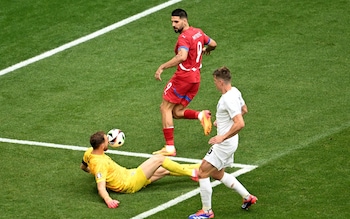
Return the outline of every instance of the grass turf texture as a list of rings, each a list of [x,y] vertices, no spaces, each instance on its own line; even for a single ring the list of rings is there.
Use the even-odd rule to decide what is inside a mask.
[[[153,74],[159,65],[173,56],[173,48],[177,35],[171,30],[169,14],[175,7],[183,7],[188,11],[190,24],[201,28],[218,42],[219,46],[210,57],[204,57],[201,91],[190,106],[195,109],[208,108],[214,112],[219,95],[213,84],[211,74],[215,68],[226,64],[234,73],[234,84],[241,90],[249,108],[249,114],[245,117],[247,126],[241,133],[240,145],[235,157],[236,162],[259,165],[259,169],[239,177],[251,192],[259,197],[258,204],[247,212],[240,210],[241,198],[236,194],[231,194],[221,185],[214,188],[213,207],[217,218],[283,218],[349,218],[348,202],[349,164],[347,160],[349,137],[349,47],[349,2],[320,0],[307,2],[299,0],[286,1],[195,1],[184,1],[54,56],[0,77],[0,137],[85,146],[91,133],[116,127],[124,130],[127,142],[120,150],[149,153],[162,147],[163,140],[159,110],[162,89],[174,70],[165,70],[162,83],[154,81]],[[171,177],[158,182],[139,193],[131,195],[111,194],[122,202],[120,208],[111,210],[99,199],[93,179],[78,169],[83,152],[0,143],[2,160],[0,178],[2,211],[0,218],[75,218],[108,217],[129,218],[198,187],[190,180]],[[94,3],[37,1],[28,5],[5,1],[0,3],[2,30],[0,36],[2,43],[0,65],[1,69],[56,47],[156,5],[163,1],[106,2],[102,4]],[[204,137],[199,122],[178,120],[176,126],[175,141],[178,146],[178,156],[201,159],[208,148],[208,137]],[[200,208],[199,195],[153,216],[150,218],[185,218]],[[143,159],[111,155],[117,161],[129,167],[138,165]]]

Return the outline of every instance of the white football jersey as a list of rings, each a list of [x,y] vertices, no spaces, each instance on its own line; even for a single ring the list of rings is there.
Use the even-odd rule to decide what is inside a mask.
[[[241,113],[242,106],[245,105],[245,101],[242,97],[241,93],[236,87],[232,87],[231,90],[227,91],[226,93],[222,95],[218,102],[216,116],[217,129],[217,133],[218,135],[222,135],[228,132],[232,126],[233,124],[233,117]],[[229,138],[225,141],[230,140]],[[238,137],[237,135],[233,137]]]

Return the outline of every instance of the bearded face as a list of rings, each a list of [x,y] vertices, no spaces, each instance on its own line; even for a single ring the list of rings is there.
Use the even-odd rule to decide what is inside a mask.
[[[173,28],[176,34],[177,33],[181,33],[186,25],[187,25],[187,19],[183,18],[181,18],[178,16],[172,16],[171,19]]]

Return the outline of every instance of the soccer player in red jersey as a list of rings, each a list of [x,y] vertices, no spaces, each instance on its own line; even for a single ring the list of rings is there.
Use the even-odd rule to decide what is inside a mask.
[[[175,9],[171,15],[171,21],[175,32],[180,34],[175,47],[175,56],[168,61],[160,65],[155,74],[155,79],[161,81],[161,75],[164,69],[166,69],[177,66],[177,70],[167,84],[164,89],[162,102],[160,106],[162,117],[163,132],[166,144],[161,150],[153,152],[153,154],[161,154],[167,156],[176,156],[176,150],[174,144],[174,127],[173,118],[178,119],[199,119],[204,129],[204,134],[207,135],[210,133],[212,125],[210,111],[208,110],[198,111],[187,108],[188,105],[197,93],[200,85],[200,70],[202,66],[202,55],[204,54],[209,55],[211,51],[215,49],[217,45],[215,41],[205,34],[201,29],[190,26],[189,25],[186,11],[182,9]]]

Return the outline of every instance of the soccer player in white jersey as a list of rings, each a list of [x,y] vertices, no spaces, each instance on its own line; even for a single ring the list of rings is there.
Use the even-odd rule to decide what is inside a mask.
[[[210,182],[210,177],[220,181],[227,187],[237,192],[243,199],[242,209],[248,209],[251,205],[256,203],[257,199],[254,195],[251,195],[243,185],[232,175],[225,172],[225,168],[231,166],[233,163],[233,156],[238,146],[238,133],[245,125],[243,116],[247,111],[247,107],[241,93],[237,88],[232,86],[231,81],[231,75],[230,70],[226,67],[221,67],[213,72],[214,83],[216,87],[222,94],[217,106],[216,119],[213,125],[217,126],[217,135],[211,138],[208,143],[212,145],[202,161],[198,174],[200,189],[200,195],[203,208],[196,213],[189,216],[189,219],[204,218],[214,218],[214,214],[211,201],[212,197],[212,188]]]

